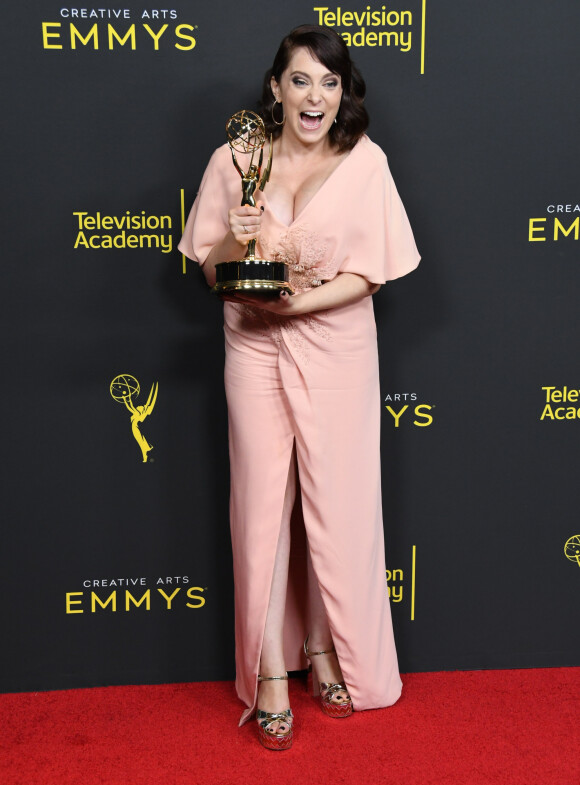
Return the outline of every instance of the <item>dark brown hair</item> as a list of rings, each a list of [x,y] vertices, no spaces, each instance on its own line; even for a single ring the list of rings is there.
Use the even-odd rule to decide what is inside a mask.
[[[281,135],[282,127],[275,124],[272,118],[272,106],[275,100],[270,85],[272,75],[279,84],[282,74],[286,69],[296,48],[306,48],[316,60],[323,64],[330,72],[339,76],[341,80],[342,94],[337,120],[332,126],[329,132],[330,141],[342,152],[352,149],[367,129],[369,121],[367,112],[363,104],[366,91],[365,82],[351,60],[348,49],[343,39],[332,28],[316,25],[301,25],[290,32],[281,43],[271,68],[265,73],[260,111],[268,135],[272,134],[274,140]]]

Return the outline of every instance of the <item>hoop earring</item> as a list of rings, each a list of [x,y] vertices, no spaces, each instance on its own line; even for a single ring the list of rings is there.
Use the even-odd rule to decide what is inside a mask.
[[[273,104],[272,105],[271,112],[272,120],[276,126],[283,126],[285,123],[285,119],[283,107],[281,101],[280,104],[282,107],[282,121],[280,122],[275,119],[274,114],[274,108],[278,103],[279,102],[275,99]]]

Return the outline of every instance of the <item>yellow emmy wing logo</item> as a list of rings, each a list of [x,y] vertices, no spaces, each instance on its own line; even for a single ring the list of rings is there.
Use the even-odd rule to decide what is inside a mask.
[[[564,551],[566,556],[569,560],[577,563],[580,568],[580,535],[576,535],[569,538],[566,543]]]
[[[110,385],[110,393],[115,401],[123,403],[131,414],[131,426],[133,435],[141,450],[144,462],[148,462],[148,454],[153,448],[140,431],[139,426],[153,410],[157,399],[158,389],[158,383],[153,384],[145,405],[134,406],[133,398],[138,398],[140,391],[139,381],[134,376],[127,374],[120,374],[113,379]]]

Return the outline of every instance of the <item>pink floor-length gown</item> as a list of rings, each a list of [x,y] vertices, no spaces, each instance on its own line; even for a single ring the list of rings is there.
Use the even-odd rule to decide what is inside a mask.
[[[380,400],[376,332],[371,296],[352,304],[292,318],[279,317],[262,310],[229,302],[224,303],[226,354],[225,379],[229,417],[231,487],[230,508],[235,583],[237,692],[246,707],[239,724],[250,718],[256,705],[258,668],[289,467],[294,443],[296,448],[304,528],[343,675],[356,711],[393,705],[401,691],[386,582],[380,480]],[[286,261],[290,267],[290,282],[299,293],[345,272],[356,273],[379,285],[415,269],[420,259],[407,218],[381,149],[364,136],[289,226],[280,221],[268,204],[267,191],[255,195],[265,203],[259,247],[262,258]],[[241,202],[240,178],[233,165],[227,144],[215,150],[206,170],[178,249],[202,265],[210,250],[228,232],[227,210]],[[300,639],[303,629],[294,600],[286,608],[285,654],[287,670],[305,668]]]

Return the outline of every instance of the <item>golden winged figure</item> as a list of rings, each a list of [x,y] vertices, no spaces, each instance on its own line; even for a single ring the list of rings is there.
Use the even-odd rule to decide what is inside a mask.
[[[143,422],[148,415],[152,412],[156,402],[158,390],[158,383],[154,383],[152,387],[145,405],[134,406],[130,396],[123,397],[125,405],[131,414],[131,423],[133,435],[141,449],[143,457],[143,462],[147,462],[148,458],[148,453],[154,448],[148,442],[139,429],[139,424]]]

